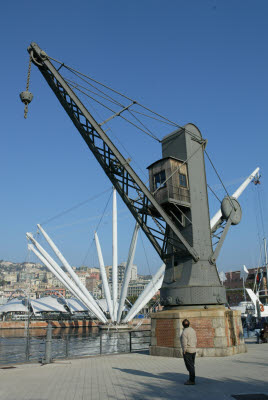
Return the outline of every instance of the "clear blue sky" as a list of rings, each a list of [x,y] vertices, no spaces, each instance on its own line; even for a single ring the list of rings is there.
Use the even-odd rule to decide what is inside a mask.
[[[34,95],[27,120],[23,120],[23,106],[19,98],[19,92],[25,89],[28,59],[27,46],[34,40],[50,55],[119,90],[180,124],[195,123],[208,141],[207,150],[231,193],[258,165],[262,169],[261,187],[250,186],[241,198],[243,217],[241,224],[231,229],[222,249],[218,264],[220,270],[238,269],[243,264],[253,267],[259,258],[258,235],[262,238],[267,227],[267,161],[268,27],[267,23],[268,1],[226,0],[165,1],[152,0],[131,2],[123,1],[44,1],[5,1],[1,7],[0,25],[1,56],[1,156],[0,259],[21,262],[27,259],[25,231],[36,231],[36,224],[46,220],[66,209],[111,187],[110,183],[86,146],[36,67],[32,68],[30,89]],[[72,265],[97,265],[95,245],[90,246],[94,231],[109,196],[109,192],[44,226]],[[161,156],[161,147],[142,136],[136,142],[122,132],[116,132],[137,163],[146,171],[146,166]],[[125,261],[134,224],[134,220],[119,199],[119,261]],[[136,261],[140,273],[154,272],[161,262],[144,237],[148,267],[141,240],[139,240]],[[111,202],[99,230],[106,265],[111,263]],[[222,199],[224,194],[214,173],[207,168],[208,180]],[[263,205],[263,226],[262,228],[256,190]],[[217,210],[218,204],[211,198],[211,215]]]

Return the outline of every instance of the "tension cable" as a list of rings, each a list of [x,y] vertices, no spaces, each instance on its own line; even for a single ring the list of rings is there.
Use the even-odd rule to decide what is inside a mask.
[[[41,226],[45,225],[54,220],[74,210],[91,201],[94,200],[99,197],[111,190],[110,188],[109,188],[104,191],[83,201],[63,211],[48,219],[43,222],[40,223]]]
[[[206,150],[204,149],[205,154],[206,154],[209,161],[214,170],[224,189],[234,210],[236,211],[236,209],[233,203],[232,199],[227,190],[217,170],[209,156]]]

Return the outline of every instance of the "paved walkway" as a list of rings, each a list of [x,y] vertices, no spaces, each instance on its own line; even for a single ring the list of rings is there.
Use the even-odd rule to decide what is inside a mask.
[[[156,399],[192,399],[213,400],[232,399],[231,394],[263,393],[268,395],[268,378],[267,369],[268,344],[257,345],[250,342],[248,346],[248,353],[224,358],[197,358],[197,386],[184,386],[183,382],[188,379],[182,359],[159,357],[154,357],[144,354],[134,354],[114,355],[71,360],[58,361],[49,365],[29,364],[19,365],[12,369],[0,369],[0,400],[100,400],[113,399],[135,400]]]

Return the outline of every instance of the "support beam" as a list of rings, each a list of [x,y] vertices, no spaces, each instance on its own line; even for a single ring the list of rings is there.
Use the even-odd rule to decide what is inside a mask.
[[[33,237],[31,233],[26,233],[27,238],[28,238],[39,251],[41,254],[56,271],[62,278],[75,292],[77,297],[81,299],[87,306],[97,317],[98,319],[104,323],[108,321],[104,314],[99,308],[95,306],[94,302],[91,302],[75,284],[62,270],[60,267],[46,251]]]
[[[113,313],[114,311],[113,319],[116,320],[118,305],[118,262],[117,241],[117,207],[116,194],[116,190],[114,187],[113,192],[113,216],[112,220],[113,224],[113,232],[112,251],[113,255],[112,274],[112,278],[113,298]]]
[[[135,254],[136,249],[137,239],[139,229],[139,225],[140,224],[136,223],[133,234],[128,256],[126,267],[124,275],[124,279],[123,284],[121,290],[119,306],[117,316],[117,323],[120,323],[121,316],[123,311],[127,294],[128,287],[131,275],[131,271]]]
[[[143,220],[149,210],[149,204],[154,208],[159,216],[154,218],[158,218],[165,223],[168,229],[174,232],[174,238],[170,241],[170,245],[174,247],[174,239],[176,240],[176,247],[181,248],[181,242],[195,262],[200,258],[197,252],[184,237],[176,225],[165,210],[161,207],[152,194],[133,170],[127,161],[117,149],[74,92],[51,62],[47,55],[37,44],[32,42],[28,49],[33,61],[47,81],[50,86],[78,130],[120,195],[132,214],[134,216],[162,259],[166,259],[164,252],[166,248],[166,239],[169,244],[169,238],[166,237],[162,239],[162,248],[159,243],[159,239],[155,233],[156,229],[151,229]],[[119,164],[121,173],[115,172],[115,164]],[[142,207],[136,200],[137,193],[141,200]],[[195,138],[199,143],[203,143],[203,139]],[[146,214],[143,210],[146,204]],[[159,224],[155,224],[157,228]],[[95,144],[98,142],[99,146]]]
[[[50,263],[45,256],[44,256],[35,248],[33,244],[29,244],[28,247],[39,259],[53,274],[75,297],[82,301],[89,310],[100,320],[104,323],[106,322],[103,318],[99,318],[101,317],[96,313],[94,309],[83,294],[77,290],[78,288],[72,283],[74,282],[69,282],[63,275],[59,273],[58,269],[53,267]]]
[[[142,299],[138,306],[135,310],[135,312],[128,320],[128,322],[132,320],[139,312],[142,308],[146,306],[147,302],[148,303],[161,287],[163,282],[164,277],[164,273],[158,280],[153,287]]]
[[[32,251],[45,265],[49,270],[64,286],[73,296],[77,297],[77,294],[67,282],[57,271],[46,259],[46,258],[41,255],[35,248],[33,244],[28,244],[28,250]]]
[[[258,166],[252,173],[240,186],[233,194],[231,197],[233,197],[236,199],[240,198],[239,197],[243,192],[249,184],[252,181],[259,171],[260,168]],[[210,221],[210,223],[211,231],[214,232],[216,231],[221,221],[222,213],[220,208]]]
[[[166,268],[165,264],[162,264],[162,265],[153,277],[152,279],[147,285],[134,304],[126,316],[123,321],[123,323],[126,323],[130,321],[137,313],[140,309],[139,306],[144,303],[143,302],[145,298],[146,300],[149,294],[151,295],[150,299],[157,292],[156,285],[157,283],[164,274],[165,272],[165,268]],[[162,280],[161,283],[162,285]]]
[[[114,322],[113,310],[113,306],[109,287],[106,273],[102,254],[100,243],[98,237],[97,232],[95,232],[95,239],[98,256],[100,268],[100,272],[103,284],[105,297],[108,307],[109,312],[112,322]]]
[[[86,288],[82,283],[75,272],[74,272],[72,268],[62,254],[55,244],[49,236],[45,231],[40,224],[37,224],[37,226],[52,249],[61,262],[68,272],[78,287],[81,291],[101,314],[103,312],[102,311],[95,300]]]

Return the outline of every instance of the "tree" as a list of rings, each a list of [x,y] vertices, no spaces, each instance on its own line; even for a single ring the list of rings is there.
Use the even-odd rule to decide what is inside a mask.
[[[134,296],[128,296],[127,298],[129,302],[133,305],[136,301],[138,297],[137,295],[132,295]]]

